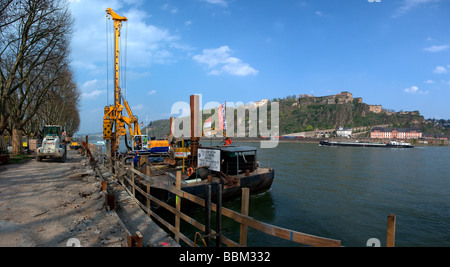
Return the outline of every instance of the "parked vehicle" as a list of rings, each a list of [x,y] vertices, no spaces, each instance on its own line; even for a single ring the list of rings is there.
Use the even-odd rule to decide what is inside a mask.
[[[63,137],[62,136],[62,126],[46,125],[43,130],[44,137],[42,142],[42,146],[37,149],[36,156],[37,161],[41,161],[46,158],[52,158],[57,160],[61,162],[65,162],[67,155],[67,146]]]

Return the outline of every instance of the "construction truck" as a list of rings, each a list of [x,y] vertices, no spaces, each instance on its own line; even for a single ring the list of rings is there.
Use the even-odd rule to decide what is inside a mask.
[[[81,146],[79,142],[74,140],[73,140],[70,145],[70,148],[74,150],[77,150],[81,148]]]
[[[36,157],[37,161],[41,161],[46,158],[52,158],[57,160],[61,162],[65,162],[67,155],[67,145],[63,136],[62,126],[50,125],[46,125],[43,130],[43,137],[42,146],[37,149],[36,153]]]

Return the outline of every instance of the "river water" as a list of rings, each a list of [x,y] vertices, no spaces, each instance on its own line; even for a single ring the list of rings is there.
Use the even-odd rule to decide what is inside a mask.
[[[262,166],[269,166],[275,169],[275,179],[270,191],[250,197],[250,216],[271,224],[309,234],[341,240],[343,246],[366,246],[369,238],[379,238],[382,246],[386,246],[386,233],[387,217],[390,212],[396,214],[396,246],[450,246],[450,147],[417,147],[409,149],[366,148],[354,147],[320,147],[316,144],[280,143],[276,149],[258,149],[258,157]],[[256,231],[249,231],[248,246],[294,246],[292,242],[270,237]],[[239,211],[240,200],[225,203]],[[239,143],[243,145],[257,146],[259,143]]]
[[[258,220],[285,228],[313,235],[341,240],[343,246],[366,246],[368,239],[378,238],[382,246],[386,245],[387,216],[390,212],[396,214],[396,246],[425,247],[450,246],[450,147],[417,147],[410,149],[369,148],[357,147],[321,147],[317,144],[299,143],[281,143],[274,149],[258,149],[258,160],[261,166],[275,168],[275,178],[270,191],[251,196],[249,215]],[[248,246],[299,246],[295,243],[269,236],[249,227]],[[239,225],[224,217],[225,236],[239,242]],[[224,202],[225,207],[240,211],[241,199]],[[189,230],[190,226],[182,221],[182,229],[188,230],[187,236],[193,238],[196,230]],[[199,209],[192,216],[203,223],[203,210]],[[234,143],[234,144],[259,147],[259,143]],[[213,217],[213,230],[215,225]]]

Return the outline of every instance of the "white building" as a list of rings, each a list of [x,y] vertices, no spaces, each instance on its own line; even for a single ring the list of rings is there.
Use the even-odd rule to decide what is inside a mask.
[[[340,137],[350,138],[352,134],[352,129],[350,128],[346,128],[340,127],[336,130],[336,134],[339,138]]]
[[[256,102],[255,103],[255,107],[260,107],[268,103],[270,101],[267,99],[263,99],[263,100]]]

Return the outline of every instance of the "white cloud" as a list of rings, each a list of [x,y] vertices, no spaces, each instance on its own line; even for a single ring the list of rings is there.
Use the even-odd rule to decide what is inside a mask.
[[[96,79],[92,80],[91,80],[84,83],[81,87],[82,91],[84,89],[87,89],[97,86],[98,82],[98,80]]]
[[[224,73],[231,75],[240,76],[257,75],[258,71],[256,70],[248,64],[237,58],[230,56],[231,49],[227,46],[223,46],[216,49],[204,49],[202,54],[193,56],[194,60],[207,66],[211,71],[207,74],[212,75],[220,75]]]
[[[400,7],[398,8],[393,16],[394,18],[402,16],[406,14],[412,10],[416,8],[421,6],[439,2],[442,0],[403,0],[403,1]]]
[[[106,90],[100,89],[99,90],[99,86],[100,88],[99,81],[96,79],[93,80],[87,81],[80,86],[80,89],[82,93],[82,98],[85,99],[95,99],[99,96],[106,93]]]
[[[131,107],[131,110],[134,111],[140,111],[145,110],[145,106],[142,104],[138,104],[136,105]]]
[[[443,66],[437,66],[434,70],[433,72],[437,74],[442,74],[447,73],[447,69]]]
[[[106,93],[106,90],[94,90],[94,91],[87,93],[82,93],[82,98],[85,99],[96,99],[97,97]]]
[[[74,33],[75,38],[72,39],[72,56],[75,61],[87,64],[93,64],[97,62],[105,60],[106,39],[105,20],[106,14],[105,9],[110,5],[120,9],[123,5],[118,1],[114,0],[110,2],[78,0],[70,3],[72,15],[75,20]]]
[[[426,84],[433,84],[436,82],[432,80],[428,80],[423,82]]]
[[[129,63],[126,66],[147,66],[153,63],[166,64],[174,61],[173,55],[170,49],[172,43],[176,43],[180,38],[178,36],[171,34],[169,30],[151,25],[147,24],[145,20],[150,16],[147,13],[141,10],[136,9],[132,9],[125,13],[128,19],[128,32],[127,37],[128,51],[127,49]]]
[[[206,2],[212,4],[214,4],[226,7],[228,6],[228,2],[225,0],[202,0],[200,1]]]
[[[426,91],[422,91],[416,86],[411,86],[413,87],[405,88],[404,91],[405,93],[416,94],[427,94],[430,92]]]
[[[157,91],[156,90],[152,90],[148,92],[147,95],[152,95],[157,93]]]
[[[179,13],[178,12],[178,8],[175,7],[170,5],[168,3],[164,4],[161,8],[163,10],[168,11],[173,14]]]
[[[145,0],[123,0],[124,2],[130,5],[135,5],[137,6],[142,5]]]
[[[106,20],[106,15],[105,9],[112,6],[118,14],[127,17],[128,21],[123,24],[121,35],[121,41],[127,41],[127,68],[142,67],[146,67],[153,63],[162,64],[172,63],[176,60],[174,54],[178,49],[172,45],[180,40],[179,36],[164,28],[149,24],[147,20],[152,16],[138,6],[141,1],[131,0],[113,0],[109,1],[93,0],[78,0],[69,2],[73,18],[75,19],[74,36],[71,46],[72,50],[72,60],[76,65],[77,70],[84,71],[87,69],[80,66],[91,66],[90,73],[99,74],[100,71],[105,72],[107,42],[106,41],[107,29],[109,33],[109,46],[108,50],[110,63],[112,62],[112,53],[113,39],[112,41],[113,28],[111,20]],[[176,8],[172,7],[169,12],[175,12]],[[125,3],[132,4],[132,6],[125,6]],[[121,52],[125,52],[123,45]],[[92,69],[97,66],[96,70]]]
[[[420,89],[416,86],[413,86],[409,88],[405,88],[404,91],[404,92],[408,93],[412,93],[413,94],[418,92],[419,90]]]
[[[447,50],[450,48],[450,45],[441,45],[439,46],[431,46],[424,49],[425,51],[432,52],[439,52]]]
[[[146,71],[140,72],[136,72],[131,70],[126,72],[126,76],[127,80],[135,80],[151,76],[151,73]]]
[[[316,11],[315,14],[320,17],[328,17],[330,16],[326,14],[321,11]]]

